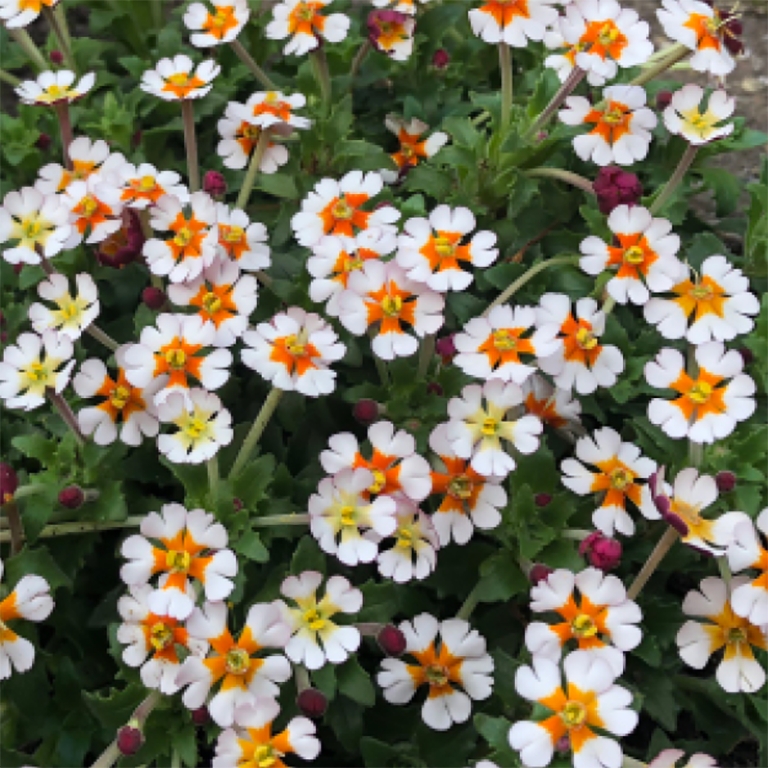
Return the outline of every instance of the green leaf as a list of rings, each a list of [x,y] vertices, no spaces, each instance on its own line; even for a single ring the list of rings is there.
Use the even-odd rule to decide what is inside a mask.
[[[175,731],[171,734],[171,741],[172,747],[178,754],[184,764],[189,768],[195,768],[198,764],[198,757],[196,733],[196,729],[193,723],[187,723],[182,729]]]
[[[484,561],[480,568],[481,578],[478,585],[479,589],[478,594],[481,602],[492,602],[505,601],[516,595],[526,591],[530,585],[518,564],[510,552],[504,551],[496,554]]]
[[[305,571],[318,571],[324,574],[325,568],[325,558],[316,541],[310,536],[305,536],[301,540],[292,557],[290,571],[293,575],[298,575]]]
[[[298,199],[300,195],[293,178],[287,174],[283,173],[267,174],[259,174],[256,188],[261,190],[276,197],[291,199]]]
[[[134,683],[121,690],[110,688],[108,693],[104,695],[83,691],[82,696],[90,712],[101,724],[105,730],[113,732],[126,723],[135,709],[147,695],[146,689],[139,683]]]
[[[47,548],[40,548],[30,549],[27,544],[18,554],[11,557],[5,561],[5,568],[4,583],[12,587],[24,576],[30,574],[37,574],[46,580],[50,586],[52,592],[61,587],[71,588],[71,580],[53,558]]]
[[[261,538],[257,532],[253,530],[248,530],[238,538],[236,545],[236,552],[249,560],[261,563],[266,563],[269,559],[269,552],[262,542]]]
[[[374,705],[376,697],[376,691],[368,673],[362,668],[356,658],[353,657],[337,668],[338,691],[364,707],[370,707]]]

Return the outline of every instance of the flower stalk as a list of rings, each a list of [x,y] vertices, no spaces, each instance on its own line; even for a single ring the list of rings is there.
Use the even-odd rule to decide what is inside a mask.
[[[627,599],[634,600],[643,588],[674,543],[679,539],[679,534],[675,529],[669,526],[659,541],[646,562],[630,586],[627,591]]]
[[[13,87],[17,87],[21,84],[21,80],[17,78],[13,75],[6,71],[0,68],[0,81],[4,82],[9,85]]]
[[[217,506],[219,486],[219,468],[218,457],[215,453],[206,463],[207,472],[209,487],[209,496],[214,507]]]
[[[322,48],[311,50],[309,55],[315,77],[319,85],[321,91],[322,107],[322,111],[325,116],[329,113],[331,104],[332,92],[330,77],[326,55]]]
[[[72,72],[77,73],[77,67],[71,47],[69,38],[62,26],[59,14],[55,13],[51,7],[43,5],[42,10],[44,16],[51,28],[60,46],[67,66]]]
[[[262,129],[259,134],[257,144],[251,156],[246,175],[236,201],[235,208],[244,210],[247,204],[257,177],[262,158],[269,143],[269,135],[267,130]]]
[[[1,541],[4,533],[11,542],[11,554],[14,555],[20,552],[22,548],[25,536],[21,517],[18,506],[15,499],[5,504],[4,509],[8,524],[8,531],[4,531],[0,532],[0,539]]]
[[[49,388],[46,390],[46,394],[51,403],[58,412],[75,437],[77,443],[80,448],[84,447],[86,443],[86,439],[79,427],[76,416],[62,395]]]
[[[196,136],[195,130],[194,111],[193,100],[189,99],[183,99],[181,103],[185,142],[189,187],[192,192],[197,192],[200,188],[200,177]]]
[[[362,64],[372,47],[370,40],[366,39],[361,45],[356,53],[351,65],[349,73],[350,87],[351,88],[355,78]]]
[[[261,84],[268,90],[272,91],[277,90],[277,87],[264,71],[255,61],[246,50],[242,44],[237,39],[229,43],[232,49],[238,57],[246,66]]]
[[[480,600],[480,584],[477,583],[467,597],[457,613],[455,618],[466,620],[468,620],[475,607],[476,607]]]
[[[689,144],[686,149],[673,173],[657,197],[652,204],[649,210],[651,214],[655,214],[662,210],[669,200],[683,179],[694,160],[698,150],[697,146]]]
[[[533,178],[537,177],[542,178],[549,178],[563,181],[592,195],[595,195],[594,186],[592,182],[584,177],[564,169],[549,167],[541,167],[523,171],[523,175]]]
[[[673,66],[690,53],[690,49],[681,43],[678,43],[670,47],[668,55],[663,58],[654,65],[643,72],[637,77],[631,81],[630,85],[644,85],[657,77]]]
[[[417,377],[422,379],[426,374],[428,370],[430,362],[434,356],[435,350],[436,334],[428,334],[422,339],[419,353]]]
[[[20,46],[29,60],[38,70],[43,71],[49,68],[48,63],[25,29],[21,28],[15,28],[7,30],[16,43]]]
[[[72,170],[73,166],[69,153],[69,149],[73,139],[73,132],[68,102],[65,100],[55,105],[55,109],[58,119],[62,144],[62,148],[64,164],[67,169]]]
[[[261,436],[276,408],[283,393],[281,389],[273,387],[263,404],[237,455],[229,476],[232,479],[236,478],[246,465]]]
[[[565,100],[575,89],[587,73],[576,66],[570,74],[562,84],[549,103],[526,132],[523,138],[528,141],[542,130]]]
[[[501,75],[501,127],[502,133],[506,131],[509,125],[513,100],[513,79],[511,49],[505,42],[498,43],[499,59],[499,63]]]

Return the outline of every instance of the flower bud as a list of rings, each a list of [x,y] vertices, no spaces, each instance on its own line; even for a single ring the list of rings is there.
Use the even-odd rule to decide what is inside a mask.
[[[539,493],[534,496],[534,502],[536,506],[542,508],[547,506],[552,500],[552,495],[545,493]]]
[[[604,571],[609,571],[615,569],[620,563],[622,552],[622,547],[619,541],[606,537],[599,531],[595,531],[580,543],[579,548],[579,553],[587,558],[591,565]]]
[[[443,396],[444,392],[443,387],[437,382],[428,382],[427,389],[427,393],[432,394],[439,396]]]
[[[119,729],[117,736],[117,746],[122,755],[129,756],[134,754],[139,750],[143,743],[144,739],[142,733],[138,728],[133,727],[130,723]]]
[[[23,268],[24,264],[22,262],[18,262],[20,263],[13,265],[13,270],[16,275],[20,274]]]
[[[0,332],[0,343],[6,344],[7,340],[8,340],[8,336],[7,332],[3,331],[4,332]]]
[[[15,493],[18,487],[18,478],[14,469],[8,464],[4,462],[0,464],[0,504],[4,504],[12,500]]]
[[[446,364],[450,362],[457,352],[454,341],[454,334],[439,338],[435,341],[435,350],[442,358],[444,363]]]
[[[191,717],[194,725],[200,727],[206,725],[211,719],[207,706],[204,705],[191,712]]]
[[[45,133],[40,133],[34,145],[39,149],[46,152],[49,148],[52,142],[51,136]]]
[[[166,302],[166,296],[163,291],[153,286],[148,286],[142,292],[142,299],[146,306],[151,309],[156,311],[161,309]]]
[[[445,69],[448,65],[450,61],[450,55],[446,50],[441,48],[436,51],[433,55],[432,64],[436,69],[441,70]]]
[[[643,193],[642,186],[637,176],[616,166],[608,166],[600,169],[593,185],[594,190],[597,197],[599,210],[604,214],[610,214],[618,205],[625,204],[632,206],[639,202]]]
[[[528,577],[531,583],[535,585],[539,584],[541,581],[546,580],[551,573],[553,573],[553,569],[546,565],[539,563],[535,563],[530,569],[528,573]]]
[[[75,485],[71,485],[66,487],[60,491],[58,498],[60,504],[63,506],[73,510],[81,507],[85,500],[85,494],[79,486]]]
[[[662,111],[666,109],[671,103],[673,96],[673,92],[666,90],[659,92],[656,97],[656,108],[658,111]]]
[[[228,187],[223,175],[217,171],[211,170],[205,173],[203,181],[203,187],[204,191],[216,199],[223,198],[226,194]]]
[[[401,630],[393,625],[385,625],[379,632],[377,636],[377,641],[382,650],[386,655],[396,657],[402,655],[406,647],[406,640],[405,636]]]
[[[307,717],[311,719],[319,719],[326,713],[328,703],[326,696],[318,689],[309,687],[303,690],[299,694],[296,701],[298,709]]]
[[[235,510],[235,511],[239,511],[243,509],[244,505],[241,499],[236,497],[234,498],[233,499],[233,506]]]
[[[353,415],[356,420],[364,426],[368,426],[378,419],[382,412],[382,406],[377,402],[371,399],[363,398],[356,403],[353,409]]]
[[[64,57],[62,52],[58,50],[54,50],[50,52],[49,57],[50,61],[55,65],[61,65],[64,61]]]
[[[720,492],[729,492],[733,490],[736,484],[736,477],[734,473],[729,471],[719,471],[716,476],[715,479],[717,487]]]

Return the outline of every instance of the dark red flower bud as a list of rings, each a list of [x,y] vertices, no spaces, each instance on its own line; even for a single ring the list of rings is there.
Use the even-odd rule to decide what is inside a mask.
[[[4,462],[0,464],[0,503],[4,504],[12,500],[14,494],[18,487],[18,478],[14,469],[8,464]]]
[[[16,275],[20,274],[23,268],[24,264],[23,263],[20,263],[13,265],[13,270]]]
[[[528,577],[531,583],[535,585],[548,578],[551,573],[553,573],[553,569],[546,565],[539,563],[534,563],[528,573]]]
[[[539,493],[534,496],[534,502],[536,506],[542,508],[547,506],[551,502],[552,498],[551,494],[543,493]]]
[[[427,392],[430,394],[434,394],[440,396],[442,396],[444,393],[443,387],[437,382],[429,382],[427,386]]]
[[[619,541],[604,536],[601,532],[595,531],[580,543],[579,552],[581,555],[586,556],[591,565],[604,571],[614,570],[619,564],[622,554],[622,547]]]
[[[226,194],[228,187],[223,175],[217,171],[212,170],[205,173],[203,184],[204,191],[215,198],[223,198]]]
[[[440,70],[445,69],[448,65],[450,61],[450,56],[448,52],[444,49],[438,49],[433,55],[432,61],[432,65],[436,68]]]
[[[673,94],[671,91],[665,90],[659,92],[656,97],[656,108],[658,111],[662,111],[667,108],[670,104],[672,100]]]
[[[39,149],[46,152],[49,148],[52,142],[51,136],[45,133],[40,133],[36,142],[35,141],[35,146]]]
[[[144,739],[141,731],[130,725],[125,725],[118,731],[117,738],[117,746],[122,755],[129,756],[134,754],[139,750],[143,743]]]
[[[204,705],[191,712],[191,717],[194,724],[199,727],[206,725],[211,719],[207,706]]]
[[[49,57],[50,61],[55,65],[61,65],[64,61],[64,57],[62,52],[58,50],[54,50],[50,52]]]
[[[745,367],[751,365],[754,361],[754,354],[751,349],[746,347],[742,347],[738,349],[738,351],[742,357],[743,363]]]
[[[58,498],[60,504],[70,509],[77,509],[82,506],[85,500],[85,495],[83,490],[77,485],[72,485],[66,487],[60,491]]]
[[[156,311],[161,309],[166,304],[166,296],[163,291],[153,286],[148,286],[142,292],[142,299],[148,308]]]
[[[609,166],[600,169],[593,184],[593,188],[597,197],[599,209],[603,214],[610,214],[618,205],[625,204],[631,206],[639,202],[643,193],[642,186],[637,176],[616,166]]]
[[[240,499],[236,497],[234,498],[233,499],[233,506],[235,510],[235,511],[239,511],[243,509],[244,505],[241,499]]]
[[[313,719],[319,719],[325,714],[328,704],[326,696],[320,690],[313,688],[306,688],[299,693],[296,702],[298,709],[307,717]]]
[[[450,334],[450,335],[443,337],[437,339],[435,343],[435,350],[442,358],[444,363],[448,363],[457,352],[454,341],[455,334]]]
[[[364,398],[358,401],[353,408],[353,416],[359,423],[365,426],[369,425],[378,419],[381,413],[381,405],[377,402],[371,399]]]
[[[719,492],[729,492],[733,490],[736,484],[736,477],[734,473],[729,471],[721,471],[717,473],[715,479]]]
[[[405,636],[401,630],[393,625],[387,625],[378,632],[377,641],[382,650],[386,655],[396,657],[401,655],[405,650],[407,642]]]
[[[8,341],[8,336],[7,332],[3,331],[4,332],[0,332],[0,342],[4,344]]]
[[[549,135],[547,131],[541,131],[536,134],[535,138],[537,142],[540,142],[545,140],[548,136]]]

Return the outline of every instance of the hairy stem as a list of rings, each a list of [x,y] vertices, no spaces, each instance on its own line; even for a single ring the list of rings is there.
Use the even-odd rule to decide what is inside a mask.
[[[45,58],[24,28],[15,28],[7,30],[10,35],[22,49],[29,60],[37,69],[43,71],[50,68]]]
[[[258,174],[261,161],[265,151],[269,143],[269,136],[268,131],[262,129],[259,134],[257,144],[251,156],[245,178],[239,192],[235,207],[244,210],[247,204]]]
[[[322,112],[325,116],[330,112],[332,93],[330,77],[326,55],[322,48],[317,48],[309,52],[309,55],[315,77],[319,85],[321,91],[322,105]]]
[[[261,436],[276,408],[283,393],[279,388],[273,387],[263,404],[237,455],[230,474],[231,479],[236,478],[246,465]]]
[[[184,99],[181,101],[187,164],[190,192],[197,192],[200,188],[200,177],[194,115],[193,99]]]
[[[662,210],[680,184],[695,158],[698,150],[697,146],[689,144],[682,156],[673,174],[669,179],[658,196],[653,202],[649,210],[651,214],[655,214]]]
[[[570,74],[562,84],[549,103],[526,132],[524,138],[529,140],[541,131],[547,124],[565,100],[579,84],[587,73],[576,66]]]
[[[139,527],[144,518],[143,514],[129,517],[122,521],[90,521],[53,524],[45,526],[39,534],[37,538],[56,538],[76,534],[95,533],[103,531]],[[0,531],[0,543],[13,540],[9,531]]]
[[[542,167],[524,171],[523,175],[530,177],[535,177],[556,179],[567,183],[584,191],[589,194],[595,195],[593,183],[584,177],[569,171],[563,169],[551,167]]]
[[[350,83],[350,88],[352,87],[354,79],[356,76],[362,64],[372,47],[370,42],[367,38],[361,45],[356,53],[351,65],[349,73]]]
[[[688,47],[680,43],[670,46],[668,55],[663,58],[647,70],[631,81],[630,85],[644,85],[657,77],[682,59],[691,52]]]
[[[22,81],[10,73],[0,68],[0,81],[4,82],[13,87],[18,87]]]
[[[230,43],[232,49],[238,57],[246,66],[256,78],[267,90],[272,91],[277,90],[277,87],[258,64],[254,60],[238,40],[235,40]]]
[[[428,334],[422,339],[419,352],[417,378],[423,378],[426,374],[435,352],[436,334]]]
[[[673,527],[668,527],[649,557],[627,591],[627,598],[634,600],[655,571],[658,566],[674,543],[679,539],[679,534]]]
[[[69,155],[69,149],[73,139],[73,132],[68,102],[64,101],[54,106],[57,115],[60,131],[64,164],[67,169],[71,170],[73,167],[71,159]]]
[[[501,75],[501,129],[503,133],[508,127],[510,119],[513,100],[513,79],[511,49],[505,42],[498,43],[499,63]]]
[[[218,456],[214,455],[208,460],[206,464],[209,487],[209,497],[213,506],[217,505],[219,485],[219,469]]]
[[[86,439],[81,431],[76,417],[72,410],[62,395],[49,388],[46,392],[47,397],[74,435],[77,443],[80,448],[84,447],[86,443]]]
[[[479,584],[476,584],[463,603],[456,615],[458,619],[468,620],[472,612],[479,602]]]
[[[8,529],[7,534],[11,544],[11,554],[14,555],[21,551],[25,537],[23,526],[19,509],[14,499],[6,504],[4,507],[8,523]],[[0,536],[7,532],[3,531]]]
[[[77,68],[68,37],[64,30],[60,21],[60,15],[54,12],[52,8],[44,5],[42,8],[43,15],[49,24],[59,44],[67,66],[72,72],[77,73]]]

